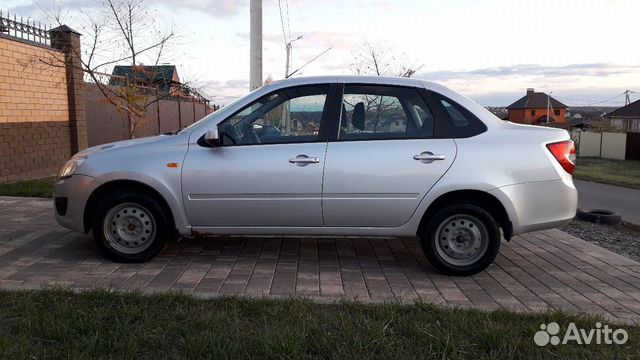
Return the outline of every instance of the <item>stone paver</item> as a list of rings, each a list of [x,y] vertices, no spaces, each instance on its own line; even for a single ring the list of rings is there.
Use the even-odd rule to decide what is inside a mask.
[[[347,238],[301,238],[275,237],[186,239],[172,245],[153,260],[144,264],[117,264],[102,256],[90,236],[66,230],[55,223],[51,200],[0,197],[0,289],[31,289],[54,285],[62,285],[80,289],[100,287],[130,290],[140,289],[146,293],[160,292],[174,289],[204,297],[238,294],[250,296],[282,296],[299,295],[322,301],[346,298],[372,302],[397,301],[411,303],[417,300],[449,306],[466,306],[489,310],[502,308],[519,311],[536,311],[550,308],[603,315],[612,321],[640,323],[640,264],[555,229],[517,236],[510,242],[504,242],[495,263],[486,271],[470,277],[448,277],[435,272],[423,255],[416,239]]]

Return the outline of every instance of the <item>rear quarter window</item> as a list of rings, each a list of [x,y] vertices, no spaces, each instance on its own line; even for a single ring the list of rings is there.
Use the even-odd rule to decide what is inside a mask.
[[[464,107],[452,100],[440,94],[433,93],[439,105],[443,108],[444,112],[448,117],[453,138],[466,138],[478,135],[486,131],[487,129],[486,125],[476,116]]]

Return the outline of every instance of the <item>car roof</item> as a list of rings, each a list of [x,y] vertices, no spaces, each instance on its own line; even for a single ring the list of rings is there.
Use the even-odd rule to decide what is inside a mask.
[[[327,76],[312,76],[296,77],[275,81],[269,84],[281,86],[320,84],[340,82],[359,83],[369,84],[392,85],[417,86],[421,86],[420,80],[414,78],[386,76],[366,75],[329,75]]]
[[[388,76],[366,75],[328,75],[326,76],[304,76],[278,80],[272,82],[262,87],[266,91],[272,91],[281,88],[292,86],[335,83],[352,83],[400,86],[423,87],[427,89],[443,93],[449,96],[453,91],[439,84],[422,79],[414,78]]]

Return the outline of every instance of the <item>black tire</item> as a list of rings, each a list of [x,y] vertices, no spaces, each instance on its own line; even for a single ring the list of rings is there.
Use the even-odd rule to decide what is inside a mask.
[[[144,262],[152,258],[162,251],[167,244],[175,237],[175,232],[171,215],[165,210],[160,202],[156,198],[145,193],[125,190],[120,190],[108,195],[98,203],[92,225],[95,240],[103,252],[113,260],[118,262],[133,263]],[[107,226],[105,217],[114,209],[123,206],[123,204],[132,204],[140,206],[148,213],[147,218],[152,217],[152,223],[156,226],[151,236],[146,239],[145,243],[147,247],[138,252],[132,253],[127,253],[117,249],[118,244],[112,245],[105,233],[105,226]]]
[[[447,275],[462,276],[469,276],[485,270],[493,261],[497,255],[500,247],[501,237],[498,224],[491,214],[479,206],[471,203],[453,203],[438,210],[427,222],[419,238],[425,255],[431,264],[439,271]],[[481,249],[473,255],[473,263],[461,265],[455,264],[447,260],[447,255],[443,255],[438,251],[447,251],[442,249],[449,243],[442,239],[440,246],[437,242],[441,241],[437,233],[440,228],[448,231],[448,224],[454,224],[457,216],[470,218],[474,221],[468,226],[472,227],[477,222],[479,226],[475,225],[482,241]]]
[[[608,210],[594,209],[586,211],[578,209],[576,216],[579,220],[609,225],[615,225],[620,223],[622,219],[620,215]]]

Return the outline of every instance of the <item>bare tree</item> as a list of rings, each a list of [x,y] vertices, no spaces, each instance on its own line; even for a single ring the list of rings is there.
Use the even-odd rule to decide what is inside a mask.
[[[274,82],[274,80],[272,76],[271,75],[267,75],[267,76],[263,82],[263,85],[267,85],[273,82]]]
[[[78,23],[83,34],[84,43],[82,49],[70,49],[80,60],[80,65],[87,79],[94,83],[107,102],[115,106],[129,126],[129,137],[134,138],[138,128],[144,125],[145,113],[150,106],[161,99],[179,94],[185,89],[184,85],[170,87],[168,91],[159,92],[152,84],[155,75],[143,66],[145,62],[155,65],[160,64],[171,51],[175,50],[179,36],[173,24],[165,21],[146,5],[144,0],[105,0],[100,9],[89,12],[82,12]],[[60,5],[53,9],[41,8],[50,20],[58,25],[64,25],[68,14]],[[105,72],[115,65],[131,65],[131,73],[123,77],[116,77]],[[65,66],[59,58],[52,57],[38,60],[49,66]],[[165,79],[167,83],[171,83],[171,79]]]
[[[356,74],[365,75],[367,74],[381,76],[385,75],[405,77],[411,77],[424,66],[418,65],[411,61],[403,54],[399,54],[390,46],[383,42],[373,44],[365,39],[364,44],[352,52],[353,62],[349,64],[349,68]],[[381,121],[381,116],[383,112],[389,113],[396,110],[397,104],[392,103],[394,98],[377,95],[365,95],[360,98],[364,104],[366,113],[371,114],[369,126],[375,130],[379,127],[388,126],[389,119]],[[344,101],[352,107],[356,104],[350,104]]]
[[[371,74],[380,76],[385,75],[408,77],[412,76],[424,66],[418,65],[408,60],[406,56],[402,54],[396,54],[395,50],[384,42],[380,42],[373,44],[366,40],[364,44],[352,52],[353,60],[348,66],[355,74]]]

